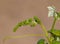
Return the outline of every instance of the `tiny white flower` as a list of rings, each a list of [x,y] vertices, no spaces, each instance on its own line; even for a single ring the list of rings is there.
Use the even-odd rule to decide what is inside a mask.
[[[48,17],[53,16],[57,16],[57,14],[55,12],[55,7],[51,6],[49,6],[47,7],[49,11],[48,12]]]

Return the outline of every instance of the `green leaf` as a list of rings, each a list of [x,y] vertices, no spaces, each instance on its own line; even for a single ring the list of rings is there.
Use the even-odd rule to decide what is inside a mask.
[[[60,44],[60,41],[52,41],[52,44]]]
[[[52,28],[49,32],[55,35],[55,36],[59,36],[60,38],[60,30],[53,29]]]
[[[37,43],[38,44],[45,44],[45,40],[44,39],[40,39]]]
[[[40,20],[37,16],[34,16],[35,23],[36,21],[38,25],[39,24],[40,24],[41,21]]]
[[[60,30],[52,29],[48,32],[51,34],[51,38],[52,42],[53,40],[57,40],[57,37],[60,37]]]

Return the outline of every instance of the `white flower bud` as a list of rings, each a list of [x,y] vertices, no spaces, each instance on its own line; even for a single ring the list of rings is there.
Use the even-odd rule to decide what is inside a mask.
[[[55,12],[55,7],[51,6],[49,6],[47,7],[49,11],[48,12],[48,17],[53,16],[57,16]]]

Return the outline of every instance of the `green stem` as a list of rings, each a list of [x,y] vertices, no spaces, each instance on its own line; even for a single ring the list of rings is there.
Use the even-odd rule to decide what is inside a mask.
[[[54,18],[53,25],[52,23],[52,28],[50,29],[54,29],[54,28],[57,18]]]
[[[40,20],[40,25],[44,32],[46,37],[47,38],[49,43],[51,43],[48,33],[45,27],[41,21]]]
[[[51,43],[48,32],[45,27],[41,21],[38,17],[34,16],[34,20],[39,24],[40,24],[40,25],[44,32],[44,34],[47,39],[49,43]]]

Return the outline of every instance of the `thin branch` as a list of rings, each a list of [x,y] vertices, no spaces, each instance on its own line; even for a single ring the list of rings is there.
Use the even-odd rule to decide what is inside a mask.
[[[25,34],[27,35],[15,36],[8,36],[4,37],[3,42],[3,44],[4,44],[6,40],[11,39],[23,38],[27,37],[36,36],[45,36],[42,34]]]
[[[54,29],[54,28],[57,18],[54,18],[53,25],[52,23],[52,28],[50,29]]]

